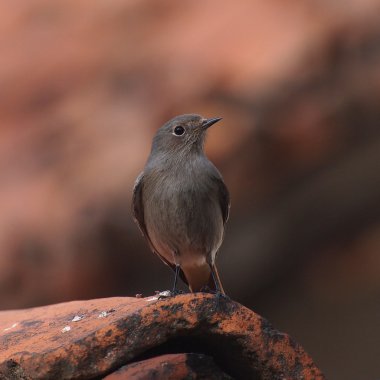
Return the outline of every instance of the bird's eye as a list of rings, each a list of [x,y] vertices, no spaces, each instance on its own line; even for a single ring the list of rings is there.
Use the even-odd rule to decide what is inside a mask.
[[[185,129],[181,126],[178,126],[174,128],[174,133],[176,136],[180,136],[184,134],[185,133]]]

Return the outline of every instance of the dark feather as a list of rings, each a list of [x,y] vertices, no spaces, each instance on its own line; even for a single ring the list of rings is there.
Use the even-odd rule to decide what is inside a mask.
[[[134,219],[143,235],[148,238],[144,220],[144,212],[142,199],[143,181],[143,171],[137,178],[134,185],[132,199],[132,212]]]
[[[226,223],[229,217],[230,203],[230,199],[229,192],[221,176],[217,170],[216,171],[216,172],[212,177],[216,184],[218,190],[219,202],[221,208],[224,225]]]

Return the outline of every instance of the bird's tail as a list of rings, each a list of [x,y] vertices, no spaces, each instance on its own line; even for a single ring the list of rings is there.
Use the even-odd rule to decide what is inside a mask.
[[[201,266],[183,267],[182,269],[183,271],[190,289],[193,292],[198,292],[203,290],[207,287],[209,290],[225,294],[224,290],[222,286],[218,272],[216,266],[205,263],[205,264]]]

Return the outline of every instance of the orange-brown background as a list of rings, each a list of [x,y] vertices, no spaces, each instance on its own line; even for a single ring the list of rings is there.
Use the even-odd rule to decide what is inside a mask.
[[[101,0],[92,2],[73,0],[39,0],[32,2],[2,2],[0,12],[0,309],[29,307],[69,300],[141,293],[147,295],[171,287],[172,273],[150,252],[134,224],[129,210],[133,181],[143,167],[154,132],[164,121],[180,113],[199,113],[207,117],[222,116],[224,120],[210,130],[206,151],[222,172],[231,193],[232,207],[225,241],[218,259],[221,275],[228,294],[269,319],[277,328],[288,332],[302,344],[331,379],[372,379],[380,376],[380,301],[380,105],[380,3],[374,0],[324,1],[214,1],[194,2]]]

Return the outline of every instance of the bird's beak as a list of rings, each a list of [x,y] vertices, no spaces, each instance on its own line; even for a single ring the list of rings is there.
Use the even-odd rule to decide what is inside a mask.
[[[217,117],[219,118],[215,118],[205,119],[202,124],[202,129],[206,130],[208,128],[222,119],[223,118]]]

